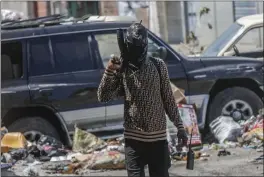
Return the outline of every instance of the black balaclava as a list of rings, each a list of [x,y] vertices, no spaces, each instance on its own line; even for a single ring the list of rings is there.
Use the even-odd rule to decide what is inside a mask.
[[[147,55],[148,43],[148,33],[146,28],[141,23],[135,23],[130,26],[127,30],[125,40],[126,46],[127,44],[129,58],[129,62],[138,67],[145,61]]]

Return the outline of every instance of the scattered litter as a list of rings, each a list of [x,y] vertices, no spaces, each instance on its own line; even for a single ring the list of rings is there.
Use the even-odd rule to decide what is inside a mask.
[[[1,163],[1,169],[7,169],[13,166],[13,163]]]
[[[219,150],[218,153],[218,157],[223,156],[231,155],[232,154],[228,151],[224,149],[225,150]]]
[[[210,154],[204,153],[203,154],[202,152],[201,157],[210,157]]]
[[[75,128],[75,132],[73,142],[73,151],[76,152],[84,153],[89,153],[96,150],[105,148],[107,145],[107,143],[94,135],[78,128],[76,126]]]
[[[16,149],[12,150],[9,154],[11,155],[12,159],[14,159],[16,161],[25,159],[28,155],[28,153],[26,149]]]
[[[24,177],[25,176],[29,176],[34,177],[39,176],[38,172],[36,168],[33,167],[35,166],[30,166],[26,168],[23,170]]]
[[[209,124],[212,133],[213,133],[215,137],[219,142],[219,143],[223,143],[226,141],[230,141],[235,142],[237,141],[237,137],[240,137],[242,134],[242,129],[240,125],[234,121],[232,117],[222,116],[220,116],[212,122]]]
[[[50,146],[56,148],[63,148],[63,144],[59,141],[52,137],[46,135],[42,135],[38,141],[37,144],[41,146],[45,146],[43,145]]]
[[[45,170],[45,173],[56,175],[69,175],[73,174],[77,175],[91,173],[95,170],[114,170],[125,169],[124,137],[109,139],[105,141],[92,134],[75,127],[75,131],[72,150],[66,149],[61,142],[50,136],[42,135],[38,142],[31,143],[26,141],[22,133],[14,132],[9,132],[6,128],[2,127],[1,135],[3,135],[1,142],[1,168],[11,170],[15,168],[17,164],[22,164],[26,167],[23,172],[23,176],[40,176],[36,166],[41,163],[41,169]],[[258,152],[263,152],[263,115],[258,115],[240,124],[233,121],[230,117],[220,116],[210,126],[211,130],[219,143],[206,144],[202,144],[199,131],[197,131],[195,136],[191,139],[192,149],[194,153],[194,159],[202,162],[211,160],[212,152],[218,150],[217,157],[232,155],[227,149],[233,149],[232,154],[237,154],[235,148],[255,149]],[[173,140],[172,136],[168,136],[168,143],[172,162],[179,161],[187,161],[188,147],[180,147]],[[195,109],[193,105],[181,105],[180,112],[183,117],[183,121],[187,131],[191,128],[197,127],[197,121],[195,116],[195,120],[191,119],[195,113]],[[251,161],[255,163],[263,163],[263,155]]]
[[[3,152],[5,151],[2,151],[2,147],[8,147],[7,149],[9,150],[10,148],[15,149],[25,148],[27,144],[27,141],[23,134],[18,132],[12,132],[10,133],[6,133],[2,139],[1,140],[1,152]]]
[[[208,158],[204,157],[201,157],[200,160],[203,161],[208,161]]]
[[[253,163],[263,163],[264,161],[264,155],[259,156],[261,157],[256,158],[251,161]]]
[[[8,153],[3,153],[1,156],[1,163],[12,163],[13,161],[13,160],[12,156]]]
[[[91,169],[95,170],[106,169],[125,169],[125,155],[117,151],[104,151],[104,152],[97,154],[93,160],[94,161],[91,165]]]

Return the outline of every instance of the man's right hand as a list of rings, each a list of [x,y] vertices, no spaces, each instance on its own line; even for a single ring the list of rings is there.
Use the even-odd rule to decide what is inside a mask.
[[[115,55],[111,55],[111,57],[108,63],[107,68],[109,70],[113,71],[114,72],[119,69],[121,68],[121,63],[120,59],[116,56]]]

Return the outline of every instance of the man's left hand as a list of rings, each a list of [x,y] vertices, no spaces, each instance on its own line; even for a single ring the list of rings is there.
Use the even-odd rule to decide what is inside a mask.
[[[182,148],[184,146],[187,146],[188,138],[186,131],[183,129],[179,129],[177,135],[178,139],[178,143],[181,144]]]

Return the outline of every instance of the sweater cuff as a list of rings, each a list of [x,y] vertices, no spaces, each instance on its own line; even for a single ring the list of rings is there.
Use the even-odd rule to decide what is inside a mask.
[[[184,130],[184,127],[182,123],[178,123],[177,125],[177,129],[180,130]]]

